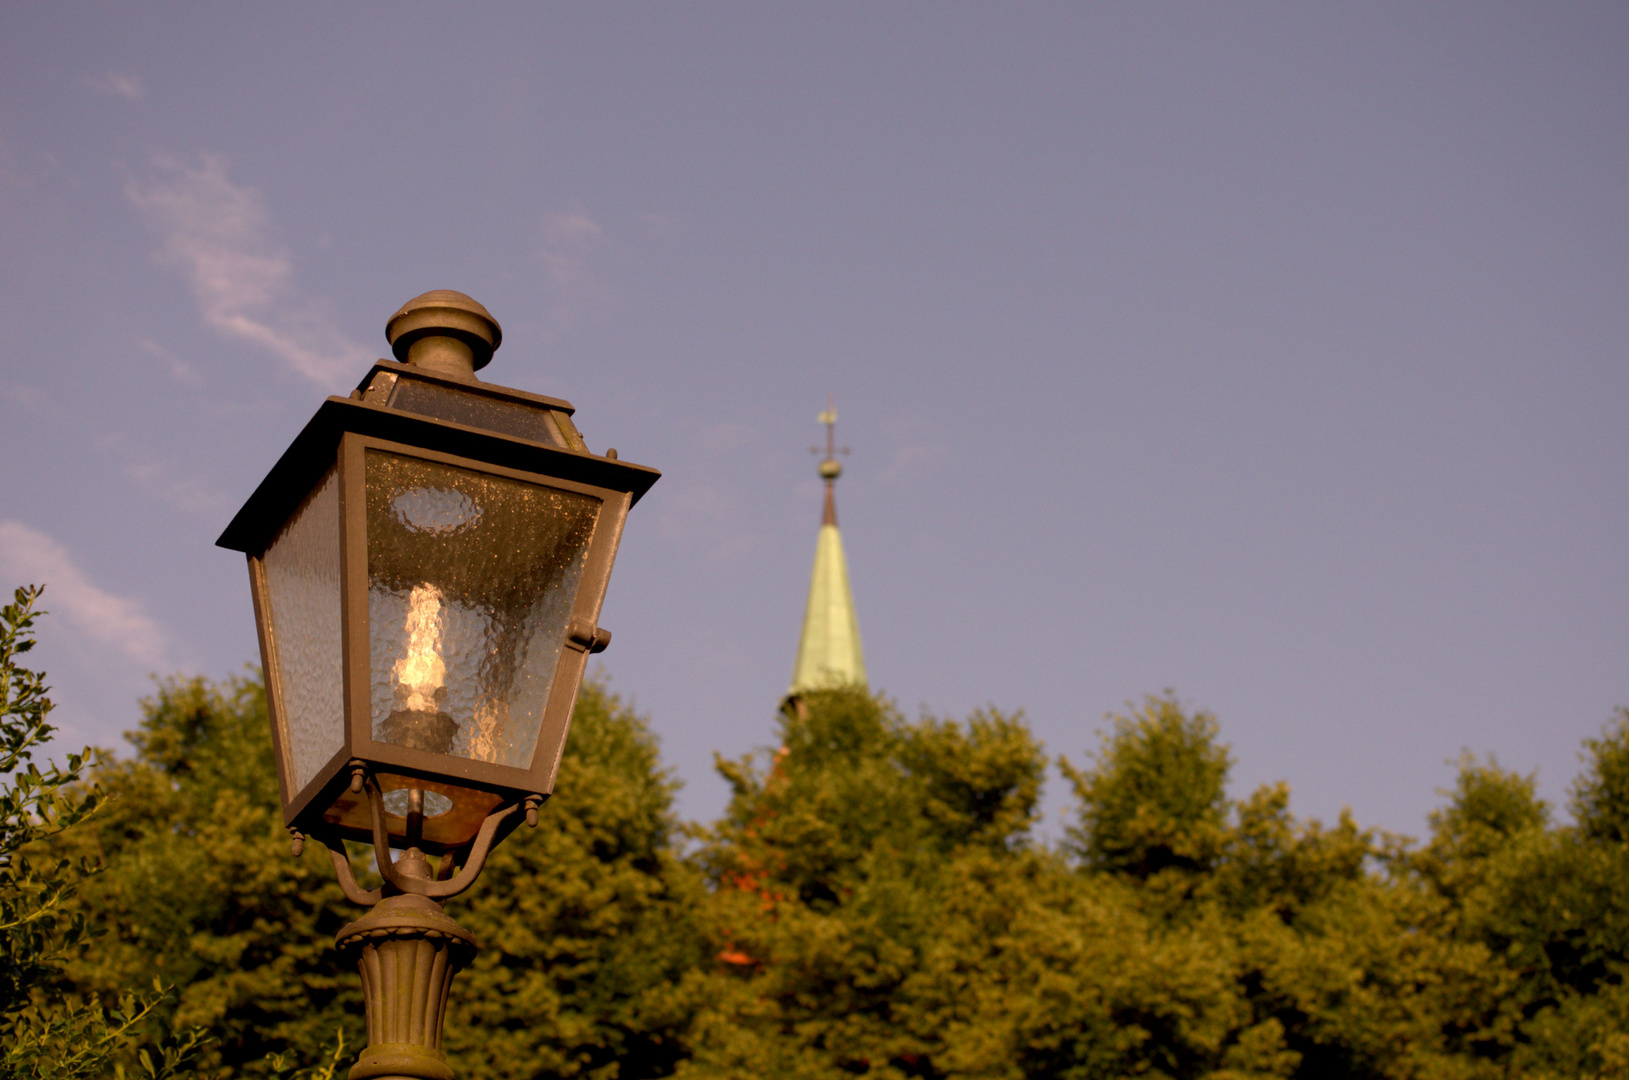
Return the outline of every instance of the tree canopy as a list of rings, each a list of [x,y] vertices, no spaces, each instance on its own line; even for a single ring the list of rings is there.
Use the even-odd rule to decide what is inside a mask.
[[[1111,717],[1089,761],[1060,763],[1076,799],[1066,841],[1048,845],[1033,834],[1049,760],[1020,715],[983,709],[962,720],[904,717],[890,701],[852,688],[809,693],[780,711],[772,749],[718,766],[733,794],[718,822],[683,826],[673,815],[674,784],[646,723],[604,685],[589,680],[578,703],[557,790],[535,831],[522,829],[498,848],[473,891],[450,906],[483,949],[454,984],[444,1044],[457,1075],[472,1080],[572,1077],[801,1078],[1360,1078],[1629,1077],[1629,712],[1619,712],[1585,747],[1564,822],[1537,796],[1535,780],[1467,754],[1422,843],[1363,828],[1346,813],[1330,824],[1294,817],[1284,784],[1230,796],[1231,755],[1214,717],[1158,695]],[[355,916],[317,852],[293,859],[281,824],[260,679],[166,679],[144,704],[126,757],[72,758],[57,772],[21,768],[46,731],[43,681],[12,662],[22,646],[5,645],[9,787],[0,878],[9,966],[0,985],[8,1039],[73,1014],[118,1028],[117,1009],[141,1011],[162,1030],[208,1033],[190,1067],[215,1077],[281,1075],[289,1061],[331,1066],[336,1030],[354,1053],[363,1039],[357,976],[332,951],[333,932]],[[97,1067],[136,1068],[145,1035],[109,1041]],[[24,596],[0,618],[12,642],[26,639],[30,616]],[[121,1007],[155,976],[172,991]]]
[[[12,603],[0,607],[0,856],[0,1080],[69,1080],[102,1074],[124,1057],[139,1062],[149,1080],[168,1078],[190,1060],[204,1033],[194,1028],[171,1039],[151,1039],[148,1022],[167,990],[160,979],[143,976],[122,983],[101,998],[61,992],[55,985],[65,969],[98,935],[100,923],[74,904],[99,867],[92,860],[64,857],[59,843],[94,819],[106,804],[102,791],[82,784],[89,751],[66,754],[64,763],[41,766],[33,759],[56,731],[48,719],[53,707],[44,673],[25,667],[20,659],[34,647],[40,588],[18,588]]]

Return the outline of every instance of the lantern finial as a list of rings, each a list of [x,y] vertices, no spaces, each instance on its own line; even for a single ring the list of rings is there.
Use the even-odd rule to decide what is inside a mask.
[[[473,373],[488,364],[503,338],[501,328],[485,307],[465,294],[451,290],[432,290],[408,301],[387,321],[386,336],[398,361],[456,377],[473,378]]]

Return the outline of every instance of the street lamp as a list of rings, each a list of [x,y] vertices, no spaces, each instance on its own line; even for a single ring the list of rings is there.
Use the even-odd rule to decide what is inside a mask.
[[[350,1074],[351,1080],[390,1076],[452,1080],[439,1044],[450,977],[475,953],[472,938],[438,903],[469,888],[493,845],[524,820],[535,826],[539,804],[551,793],[586,660],[610,641],[598,618],[627,511],[659,477],[658,471],[587,451],[567,402],[482,382],[475,377],[501,343],[501,328],[484,307],[461,293],[438,289],[407,302],[385,327],[397,362],[379,360],[349,397],[328,397],[221,535],[218,545],[247,553],[285,819],[298,856],[307,835],[327,846],[345,895],[373,911],[341,930],[336,943],[359,960],[367,1005],[369,1044]],[[343,840],[371,842],[383,885],[368,891],[355,881]]]

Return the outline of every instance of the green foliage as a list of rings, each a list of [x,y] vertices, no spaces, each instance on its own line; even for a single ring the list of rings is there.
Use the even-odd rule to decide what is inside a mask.
[[[283,1053],[270,1055],[267,1060],[267,1080],[333,1080],[346,1058],[346,1042],[343,1027],[335,1030],[333,1047],[326,1057],[313,1064],[302,1066],[295,1062],[291,1054]]]
[[[122,1058],[133,1057],[144,1080],[158,1080],[183,1073],[206,1038],[204,1031],[195,1028],[153,1045],[144,1035],[166,987],[155,978],[151,998],[132,993],[122,994],[110,1008],[69,999],[53,1004],[37,1003],[10,1033],[5,1052],[4,1075],[49,1080],[73,1080],[106,1075],[111,1068],[122,1079],[126,1070]]]
[[[167,1023],[205,1025],[215,1036],[201,1063],[214,1075],[320,1076],[290,1064],[331,1061],[339,1043],[359,1050],[365,1040],[359,978],[333,951],[334,934],[362,913],[344,899],[320,847],[293,860],[282,821],[261,681],[253,676],[227,680],[169,679],[144,703],[131,760],[103,763],[94,776],[113,799],[74,849],[99,852],[107,870],[79,897],[79,914],[107,932],[97,949],[69,965],[64,990],[93,995],[127,983],[136,973],[158,971],[181,990],[160,1009]],[[672,1069],[683,1011],[670,985],[677,974],[695,965],[701,944],[693,924],[699,877],[675,856],[670,805],[673,790],[644,721],[591,682],[580,696],[556,799],[545,807],[538,830],[520,830],[495,851],[475,890],[452,911],[484,946],[472,969],[459,977],[449,1011],[446,1046],[462,1077],[664,1075]]]
[[[28,856],[26,849],[81,823],[95,812],[102,800],[99,791],[76,795],[66,790],[80,778],[85,755],[69,754],[64,767],[52,763],[42,771],[32,758],[55,730],[47,721],[52,707],[42,673],[20,666],[18,658],[33,648],[38,589],[17,589],[13,603],[0,608],[0,769],[10,780],[0,794],[0,943],[5,960],[0,966],[0,1014],[11,1019],[31,1003],[32,992],[65,956],[88,939],[88,927],[65,914],[65,903],[92,867],[60,859],[38,866]]]
[[[282,821],[263,694],[258,679],[244,676],[218,685],[199,678],[165,680],[143,705],[140,726],[128,736],[136,756],[98,766],[93,777],[111,799],[106,809],[78,839],[77,853],[96,853],[106,870],[80,894],[80,912],[106,932],[96,948],[68,966],[67,990],[99,995],[152,971],[178,986],[178,994],[160,1009],[166,1023],[206,1027],[215,1037],[202,1054],[203,1067],[224,1075],[268,1070],[270,1053],[291,1053],[300,1061],[318,1061],[337,1027],[353,1046],[363,1041],[360,991],[354,975],[337,968],[330,957],[333,934],[357,914],[345,901],[321,852],[293,861]]]
[[[484,946],[453,988],[443,1044],[463,1080],[826,1078],[1267,1080],[1629,1077],[1629,712],[1585,744],[1585,766],[1573,788],[1573,823],[1556,825],[1531,778],[1467,754],[1423,845],[1362,828],[1345,812],[1332,824],[1295,818],[1283,783],[1229,798],[1230,753],[1213,718],[1157,696],[1112,720],[1088,768],[1062,767],[1079,801],[1067,841],[1054,849],[1032,838],[1047,759],[1020,717],[983,709],[962,721],[903,718],[891,702],[852,688],[812,693],[783,710],[774,752],[718,764],[733,793],[724,818],[706,828],[678,826],[671,810],[674,787],[645,721],[593,680],[580,695],[557,789],[537,828],[510,836],[453,912]],[[46,856],[51,873],[18,878],[20,858],[6,862],[6,903],[44,912],[7,928],[9,1007],[38,1015],[30,1076],[81,1077],[99,1069],[158,1080],[196,1046],[155,1053],[138,1044],[141,1024],[202,1024],[212,1035],[199,1063],[214,1077],[332,1080],[362,1039],[358,979],[331,950],[333,932],[355,916],[317,852],[291,861],[281,825],[260,681],[249,676],[224,682],[168,679],[144,706],[130,761],[102,760],[83,783],[79,757],[61,771],[18,769],[5,797],[7,851]],[[39,677],[15,668],[7,645],[7,745],[22,764],[47,707]],[[167,998],[113,1002],[155,973],[179,989]],[[3,616],[26,637],[26,603]]]
[[[99,868],[92,859],[60,857],[44,852],[53,842],[80,836],[106,804],[101,790],[79,787],[88,752],[66,755],[65,765],[49,764],[43,769],[32,759],[55,732],[48,720],[52,707],[43,673],[21,666],[18,659],[34,647],[35,607],[41,588],[17,588],[12,603],[0,608],[0,776],[8,778],[0,788],[0,1048],[0,1077],[4,1080],[72,1080],[103,1075],[120,1058],[134,1056],[148,1080],[172,1076],[189,1062],[203,1036],[195,1029],[153,1046],[147,1034],[153,1014],[167,991],[159,978],[151,979],[151,997],[122,989],[149,981],[144,976],[109,988],[108,995],[77,999],[52,993],[52,984],[95,934],[81,911],[72,910],[78,892]]]
[[[916,1006],[929,956],[941,956],[953,909],[983,866],[1031,861],[1029,835],[1045,761],[1021,720],[986,711],[962,726],[929,719],[907,724],[889,703],[852,689],[810,693],[782,716],[781,746],[765,769],[747,761],[720,763],[735,792],[725,819],[705,835],[699,857],[714,885],[709,914],[717,963],[693,981],[701,1004],[692,1034],[694,1058],[680,1072],[698,1076],[830,1076],[869,1070],[880,1077],[913,1074],[937,1040],[926,1004]]]
[[[1484,764],[1468,753],[1461,757],[1455,787],[1447,793],[1450,803],[1429,816],[1432,836],[1426,856],[1445,870],[1473,868],[1509,846],[1512,839],[1534,829],[1542,829],[1549,820],[1548,806],[1536,796],[1536,776],[1522,776],[1501,770],[1493,758]],[[1452,883],[1444,879],[1443,886],[1452,888]]]
[[[1170,868],[1193,871],[1208,870],[1219,855],[1227,812],[1225,785],[1232,761],[1226,748],[1217,742],[1217,722],[1208,714],[1185,715],[1174,697],[1150,697],[1128,716],[1111,717],[1113,731],[1104,735],[1094,768],[1079,771],[1063,760],[1060,767],[1073,784],[1081,806],[1080,822],[1070,836],[1088,866],[1092,869],[1125,872],[1143,880]]]
[[[699,875],[677,856],[671,802],[676,785],[660,764],[657,745],[645,722],[599,683],[586,681],[579,696],[555,795],[543,808],[536,830],[520,829],[494,851],[475,888],[453,913],[483,946],[471,969],[458,977],[448,1011],[445,1048],[461,1078],[602,1077],[627,1080],[670,1075],[682,1052],[682,1030],[689,1013],[676,985],[705,958],[698,918],[702,885]]]
[[[1625,916],[1621,854],[1595,832],[1552,828],[1530,780],[1468,758],[1425,849],[1362,829],[1346,813],[1332,826],[1294,819],[1284,785],[1266,786],[1235,804],[1224,791],[1229,759],[1212,719],[1157,698],[1114,722],[1090,770],[1069,770],[1081,803],[1068,858],[1027,841],[1043,759],[1019,721],[981,714],[965,725],[903,721],[888,704],[851,691],[812,695],[783,720],[782,746],[767,768],[721,763],[736,792],[725,820],[708,833],[699,855],[713,880],[710,925],[718,962],[691,980],[698,1007],[681,1076],[1159,1078],[1609,1076],[1629,1058],[1623,1036]],[[1598,791],[1623,737],[1615,730],[1592,746],[1598,766],[1580,781],[1580,790]]]
[[[1620,843],[1629,841],[1629,708],[1622,708],[1605,728],[1600,739],[1585,739],[1585,771],[1575,782],[1571,807],[1576,821],[1584,837]]]
[[[1599,738],[1586,740],[1585,769],[1574,784],[1573,827],[1549,828],[1544,806],[1533,797],[1532,781],[1465,759],[1448,808],[1434,817],[1434,839],[1419,860],[1425,876],[1448,902],[1442,928],[1455,940],[1481,948],[1506,973],[1507,987],[1496,1006],[1490,1006],[1488,1051],[1525,1076],[1629,1076],[1629,990],[1629,844],[1619,823],[1629,820],[1629,785],[1624,782],[1629,753],[1629,727],[1621,710]]]

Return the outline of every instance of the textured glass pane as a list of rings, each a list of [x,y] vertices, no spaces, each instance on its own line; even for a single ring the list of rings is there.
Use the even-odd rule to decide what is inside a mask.
[[[291,517],[263,556],[275,673],[283,707],[286,751],[296,793],[343,745],[343,695],[338,488],[337,472],[331,468],[319,485]]]
[[[550,419],[550,410],[546,406],[503,398],[420,379],[400,378],[388,402],[390,407],[431,417],[554,445],[564,445]]]
[[[370,449],[366,457],[372,731],[377,741],[529,769],[601,503],[597,498]]]

